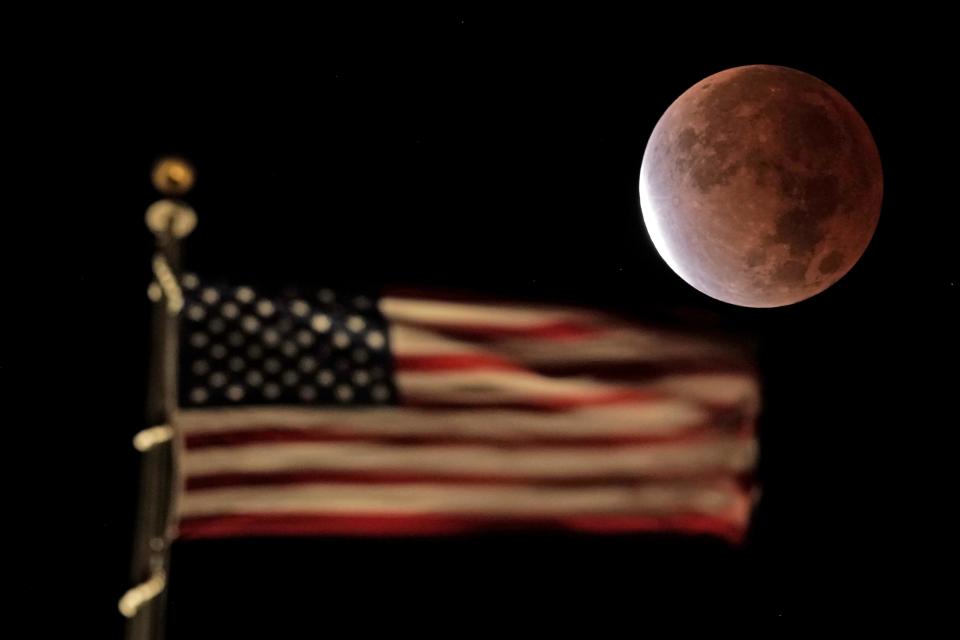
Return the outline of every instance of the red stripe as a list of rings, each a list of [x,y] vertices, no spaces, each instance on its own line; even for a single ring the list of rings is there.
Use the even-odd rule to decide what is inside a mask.
[[[699,424],[666,434],[598,436],[554,437],[533,436],[518,438],[499,438],[495,436],[401,435],[369,435],[352,433],[345,427],[332,427],[340,431],[330,432],[330,425],[318,425],[316,429],[276,428],[262,428],[186,435],[185,447],[191,450],[215,447],[230,447],[256,445],[267,443],[362,442],[397,445],[422,446],[492,445],[504,449],[516,449],[534,447],[548,447],[580,449],[587,447],[615,447],[629,445],[658,444],[677,444],[701,441],[716,435],[750,435],[751,429],[735,427],[729,428],[706,424]]]
[[[400,355],[394,357],[394,369],[404,371],[440,371],[463,370],[501,370],[524,371],[528,370],[505,358],[491,354],[448,354],[444,355],[428,355],[406,356]]]
[[[543,363],[531,368],[519,364],[507,358],[489,353],[462,353],[464,354],[394,355],[394,369],[398,371],[422,372],[427,371],[471,371],[478,370],[501,371],[535,371],[561,377],[590,376],[596,379],[620,382],[640,382],[665,376],[721,374],[757,375],[756,369],[749,363],[739,362],[732,359],[676,359],[654,362],[617,362]]]
[[[578,531],[592,533],[623,533],[664,532],[718,536],[735,544],[741,542],[745,533],[745,524],[720,517],[693,513],[660,516],[596,515],[523,518],[495,518],[479,516],[441,515],[329,515],[313,513],[293,514],[258,514],[254,513],[184,518],[179,524],[179,537],[184,539],[265,536],[308,536],[319,535],[380,537],[398,536],[446,535],[492,531],[512,531],[538,529]]]
[[[624,477],[607,474],[602,476],[569,478],[544,478],[534,479],[527,476],[488,475],[478,474],[450,474],[377,471],[316,471],[305,470],[286,472],[264,472],[222,473],[187,476],[185,490],[198,491],[232,487],[275,486],[314,484],[444,484],[462,486],[505,486],[588,487],[600,485],[640,486],[650,483],[650,479],[640,479],[635,476]],[[658,483],[671,480],[698,481],[708,484],[729,482],[733,476],[727,469],[720,468],[713,472],[703,471],[693,475],[681,473],[657,473],[655,477]],[[749,476],[744,476],[743,484],[749,486]]]
[[[669,398],[667,394],[659,391],[636,389],[618,389],[586,395],[554,396],[532,396],[526,399],[509,402],[486,402],[475,399],[460,401],[434,400],[432,394],[425,392],[419,395],[404,391],[400,382],[401,405],[405,406],[429,408],[464,408],[468,407],[480,409],[536,409],[548,411],[562,411],[581,407],[615,405],[633,402],[644,402]]]
[[[450,336],[467,337],[478,339],[524,338],[550,340],[574,340],[597,335],[609,331],[609,328],[575,321],[555,321],[525,326],[509,326],[474,323],[453,324],[418,321],[414,322],[402,321],[400,323],[427,329]]]

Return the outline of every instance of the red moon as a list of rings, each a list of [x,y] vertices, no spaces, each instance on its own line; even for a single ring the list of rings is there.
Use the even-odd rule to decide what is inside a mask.
[[[880,156],[868,128],[853,106],[834,89],[811,75],[786,67],[757,65],[728,69],[704,79],[682,94],[665,112],[652,133],[644,153],[640,175],[640,200],[645,225],[658,252],[677,274],[696,289],[721,301],[748,307],[775,307],[795,303],[821,292],[845,275],[861,257],[873,234],[879,218],[883,186]]]

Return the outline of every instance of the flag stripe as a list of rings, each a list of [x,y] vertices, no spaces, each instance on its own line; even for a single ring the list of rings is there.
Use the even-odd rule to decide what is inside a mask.
[[[598,477],[521,479],[495,475],[455,474],[444,475],[436,473],[422,474],[373,470],[369,471],[300,471],[202,474],[194,474],[187,478],[186,487],[187,491],[201,491],[211,489],[231,487],[310,484],[436,484],[440,483],[454,485],[513,485],[577,487],[601,486],[614,484],[625,485],[649,481],[607,475]],[[707,473],[700,478],[685,475],[673,477],[659,476],[656,481],[671,480],[689,481],[693,479],[706,481],[726,479],[732,476]],[[741,485],[749,481],[749,474],[741,476]]]
[[[725,471],[739,473],[751,468],[756,454],[753,438],[719,437],[712,440],[687,444],[657,444],[615,447],[535,447],[519,449],[474,445],[425,445],[414,447],[362,442],[302,443],[274,443],[255,446],[208,448],[186,451],[183,457],[183,468],[188,475],[197,474],[302,470],[360,471],[374,469],[400,472],[495,475],[519,478],[537,478],[560,477],[575,478],[614,475],[629,477],[647,477],[665,474],[700,475],[704,473]]]
[[[746,531],[743,521],[696,513],[679,513],[654,516],[640,515],[568,515],[545,518],[512,518],[508,520],[489,517],[439,514],[423,515],[393,515],[388,512],[371,515],[324,514],[309,510],[301,513],[245,513],[187,517],[179,523],[179,538],[190,539],[259,536],[366,536],[373,537],[396,536],[452,535],[480,532],[504,532],[542,530],[559,530],[589,533],[610,533],[679,532],[691,535],[711,535],[735,544],[741,541]]]
[[[185,436],[275,428],[291,429],[332,434],[349,434],[373,439],[395,437],[439,437],[492,438],[508,442],[515,439],[538,438],[609,438],[638,436],[662,436],[681,433],[698,427],[711,419],[711,411],[697,403],[677,398],[665,398],[652,402],[623,404],[615,407],[588,407],[553,413],[526,410],[476,409],[443,410],[406,407],[384,408],[333,409],[285,406],[269,407],[192,409],[181,411],[175,420]]]
[[[758,392],[756,382],[751,376],[732,374],[666,376],[658,380],[630,385],[604,382],[589,378],[556,378],[525,371],[498,370],[494,371],[432,372],[397,370],[396,385],[404,401],[411,404],[448,406],[458,404],[484,406],[506,404],[533,408],[560,409],[621,403],[625,401],[654,401],[672,395],[709,403],[731,405],[757,402]]]
[[[552,370],[567,366],[588,363],[599,365],[677,361],[694,361],[707,359],[724,360],[733,363],[742,361],[743,355],[729,346],[693,338],[672,338],[666,334],[644,334],[631,329],[618,329],[606,331],[577,341],[568,341],[561,345],[553,344],[543,341],[517,340],[502,340],[495,343],[497,351],[539,369]]]
[[[545,348],[553,366],[570,366],[574,363],[584,375],[576,378],[560,377],[554,372],[549,375],[539,369],[543,359],[516,347],[511,351],[509,345],[481,346],[465,343],[427,332],[391,324],[390,334],[398,386],[408,399],[412,395],[419,399],[438,379],[446,391],[456,383],[489,389],[490,398],[503,394],[503,387],[519,386],[512,394],[515,398],[521,390],[549,397],[565,394],[595,393],[602,389],[612,390],[626,386],[635,389],[655,390],[661,387],[686,396],[716,402],[733,402],[756,399],[758,395],[756,376],[743,362],[742,356],[730,362],[737,365],[720,371],[678,375],[675,371],[654,380],[624,379],[616,382],[597,379],[612,362],[620,369],[631,360],[622,358],[622,354],[651,353],[654,349],[649,345],[608,344],[609,354],[596,354],[601,362],[597,363],[568,346]],[[557,359],[558,353],[574,357]]]
[[[308,484],[277,486],[231,487],[185,493],[179,507],[184,517],[237,513],[296,513],[311,509],[320,513],[371,514],[388,511],[399,514],[453,514],[504,517],[547,517],[567,515],[656,515],[675,512],[693,512],[717,515],[745,512],[747,498],[743,490],[733,481],[706,484],[702,482],[572,487],[533,486],[527,485],[481,486],[443,484],[402,485],[392,484]]]
[[[583,390],[560,394],[558,389],[547,390],[543,393],[537,393],[532,389],[536,386],[511,388],[506,380],[496,380],[494,376],[472,375],[449,376],[441,385],[417,375],[398,374],[396,378],[402,401],[411,406],[449,408],[476,406],[485,408],[522,409],[539,409],[547,411],[559,411],[581,407],[616,405],[641,401],[657,400],[658,395],[648,390],[623,388]]]
[[[522,306],[507,304],[490,304],[453,301],[418,299],[390,296],[382,298],[379,305],[381,313],[393,323],[404,323],[493,336],[508,335],[534,337],[564,337],[589,334],[602,329],[609,321],[599,314],[582,310],[547,307]]]
[[[604,365],[631,362],[640,363],[705,359],[721,359],[732,363],[743,362],[744,358],[742,351],[723,344],[701,339],[682,336],[673,336],[665,332],[643,331],[630,328],[611,328],[581,336],[578,340],[567,339],[561,344],[541,339],[537,340],[509,338],[479,342],[474,339],[466,339],[451,330],[396,321],[390,324],[389,329],[393,353],[397,357],[422,354],[438,354],[495,352],[520,362],[539,367],[557,367],[565,365],[589,363]]]
[[[394,358],[394,369],[405,371],[420,371],[435,372],[479,370],[495,371],[499,370],[514,371],[524,371],[524,368],[508,359],[493,354],[477,353],[451,353],[447,354],[435,354],[398,356]]]
[[[716,436],[718,429],[709,425],[701,425],[675,434],[621,435],[602,437],[514,437],[506,441],[501,437],[485,435],[476,436],[414,435],[386,435],[376,438],[348,432],[332,432],[315,429],[267,428],[192,434],[185,436],[186,449],[255,445],[264,443],[355,442],[374,442],[407,446],[432,445],[494,445],[507,448],[538,447],[546,446],[578,448],[584,446],[594,447],[689,442]],[[740,432],[749,436],[749,431],[741,427]]]

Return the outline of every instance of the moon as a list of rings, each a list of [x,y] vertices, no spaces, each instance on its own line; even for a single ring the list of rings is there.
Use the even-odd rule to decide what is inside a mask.
[[[862,256],[875,230],[881,209],[883,182],[879,153],[868,127],[853,106],[833,88],[809,74],[781,66],[753,65],[729,69],[708,77],[687,90],[666,111],[655,126],[645,150],[640,173],[640,204],[647,231],[659,254],[678,275],[696,289],[718,300],[747,307],[776,307],[795,303],[820,293],[845,275]]]

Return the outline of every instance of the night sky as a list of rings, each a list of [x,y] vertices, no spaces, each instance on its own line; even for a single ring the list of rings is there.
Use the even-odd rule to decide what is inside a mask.
[[[50,406],[83,461],[73,476],[68,522],[77,522],[91,573],[83,627],[105,638],[120,637],[122,622],[114,604],[127,586],[138,460],[129,440],[143,425],[149,331],[146,292],[153,239],[143,225],[143,211],[158,196],[149,183],[150,166],[163,153],[180,153],[195,163],[200,180],[187,199],[198,211],[200,224],[185,246],[190,269],[231,280],[446,287],[528,299],[589,303],[640,314],[681,309],[756,339],[764,385],[760,477],[766,491],[743,549],[706,539],[505,535],[439,540],[266,540],[193,543],[174,548],[169,608],[172,637],[230,637],[230,630],[271,629],[269,637],[327,633],[335,621],[410,630],[452,614],[459,630],[483,621],[505,628],[514,617],[536,625],[576,618],[629,620],[628,632],[640,631],[644,616],[677,607],[691,616],[721,608],[750,619],[789,621],[833,611],[869,616],[878,608],[935,607],[938,597],[924,589],[927,571],[944,561],[941,493],[952,479],[941,460],[952,444],[956,410],[942,410],[943,390],[956,384],[957,218],[949,191],[956,162],[939,159],[957,143],[944,68],[948,40],[925,21],[784,26],[733,31],[706,17],[694,27],[660,16],[595,19],[471,15],[467,13],[367,22],[317,15],[307,24],[237,25],[229,18],[156,37],[141,25],[112,43],[85,40],[83,62],[66,55],[44,83],[57,97],[55,148],[38,141],[40,155],[85,174],[81,207],[46,208],[36,238],[51,258],[26,257],[39,287],[53,281],[68,308],[83,309],[69,333],[57,332],[66,383]],[[706,298],[670,271],[647,238],[640,215],[637,182],[644,146],[661,113],[689,86],[721,69],[755,62],[795,67],[830,83],[856,107],[874,134],[884,167],[884,202],[877,233],[859,264],[833,288],[805,302],[777,309],[742,309]],[[905,32],[921,44],[903,45]]]

